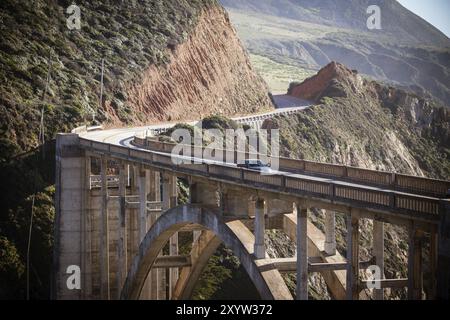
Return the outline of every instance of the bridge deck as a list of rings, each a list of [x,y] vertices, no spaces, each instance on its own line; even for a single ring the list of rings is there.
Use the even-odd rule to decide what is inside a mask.
[[[235,164],[221,164],[208,160],[203,160],[203,165],[175,165],[172,161],[170,153],[150,150],[130,144],[135,135],[149,127],[134,129],[122,129],[94,132],[83,135],[80,141],[81,146],[87,150],[108,155],[123,160],[138,162],[152,166],[176,172],[180,174],[204,177],[214,180],[257,189],[294,196],[299,196],[343,206],[370,210],[378,212],[391,213],[408,218],[412,218],[426,222],[437,223],[439,219],[439,198],[426,195],[419,192],[404,192],[385,187],[380,187],[354,182],[345,181],[334,177],[329,178],[306,174],[301,174],[283,171],[277,171],[272,175],[262,175],[257,172],[236,168]]]

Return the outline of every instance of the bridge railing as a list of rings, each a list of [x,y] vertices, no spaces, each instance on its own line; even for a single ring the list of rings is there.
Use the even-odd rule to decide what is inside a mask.
[[[101,188],[101,184],[102,180],[100,175],[91,175],[90,178],[90,189],[94,189]],[[119,184],[119,176],[115,175],[108,175],[107,178],[107,184],[108,188],[118,188]]]
[[[149,152],[145,150],[138,150],[103,143],[80,139],[82,147],[97,153],[106,153],[113,157],[125,160],[144,163],[183,174],[191,174],[236,182],[245,186],[264,189],[274,192],[281,192],[301,196],[315,197],[341,203],[347,203],[352,206],[359,202],[363,208],[383,209],[395,212],[400,212],[421,214],[419,218],[435,221],[439,220],[439,211],[440,199],[417,194],[406,194],[390,190],[376,189],[364,186],[350,186],[337,180],[333,181],[320,181],[303,177],[289,177],[282,175],[262,175],[257,172],[245,169],[223,165],[209,164],[204,163],[199,165],[174,164],[171,154]]]
[[[279,160],[280,171],[313,175],[320,177],[329,177],[338,178],[346,181],[359,182],[365,183],[370,185],[408,192],[425,194],[434,197],[444,198],[450,188],[450,181],[441,180],[418,177],[395,173],[379,171],[334,164],[323,163],[304,160],[291,159],[280,157]],[[134,144],[147,148],[151,150],[170,153],[176,145],[175,143],[162,142],[149,139],[135,138]],[[222,159],[227,159],[227,153],[233,155],[232,159],[247,159],[262,158],[260,154],[245,152],[245,153],[227,150],[215,150],[212,154],[213,156],[219,154]],[[209,149],[204,146],[200,152],[202,155]],[[191,155],[196,154],[193,145],[191,148]],[[206,157],[207,160],[214,160],[214,157]]]

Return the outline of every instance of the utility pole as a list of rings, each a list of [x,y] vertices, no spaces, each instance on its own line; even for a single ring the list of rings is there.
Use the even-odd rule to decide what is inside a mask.
[[[103,100],[103,87],[104,71],[104,58],[102,58],[101,76],[101,80],[100,97],[100,106],[99,104],[100,109],[102,108]]]
[[[29,229],[28,236],[27,253],[26,264],[26,297],[28,301],[30,298],[30,262],[31,240],[32,232],[35,201],[36,194],[37,182],[38,167],[36,166],[34,176],[34,193],[32,196],[32,201],[30,219]],[[45,134],[44,113],[45,109],[42,105],[41,112],[40,122],[39,129],[39,143],[42,147],[42,151],[41,155],[43,160],[45,159],[45,152],[44,148],[45,140]],[[42,97],[42,103],[44,103],[46,94],[48,90],[51,77],[51,50],[48,59],[48,69],[45,88]]]

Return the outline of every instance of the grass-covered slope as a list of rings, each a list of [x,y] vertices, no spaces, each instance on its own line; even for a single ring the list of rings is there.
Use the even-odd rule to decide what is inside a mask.
[[[279,116],[267,125],[279,127],[285,156],[332,163],[337,163],[382,170],[447,179],[450,177],[450,114],[447,108],[434,104],[434,102],[396,88],[384,86],[376,82],[364,80],[360,75],[340,64],[331,63],[314,77],[291,89],[300,98],[314,90],[321,93],[314,97],[319,103],[303,112],[288,116]]]
[[[331,63],[315,76],[300,84],[291,86],[291,94],[301,97],[308,96],[316,101],[316,105],[294,115],[276,117],[271,121],[267,120],[263,127],[280,129],[282,155],[287,157],[341,164],[373,169],[445,179],[450,179],[450,114],[447,108],[437,105],[432,101],[406,92],[397,88],[385,86],[379,83],[365,80],[355,71],[350,70],[341,64]],[[385,223],[385,274],[387,278],[407,277],[407,242],[408,236],[406,228]],[[361,260],[368,260],[372,258],[372,222],[366,218],[361,220]],[[322,281],[311,274],[310,279],[310,297],[316,299],[327,299],[326,287]],[[345,241],[346,231],[344,215],[337,215],[337,242],[339,252],[345,255]],[[320,211],[314,209],[310,216],[311,221],[321,230],[325,231],[324,214]],[[402,290],[385,290],[387,299],[406,299],[406,291]],[[283,236],[277,235],[272,243],[277,247],[283,242]],[[425,282],[428,276],[425,272]]]
[[[254,72],[225,11],[216,0],[184,0],[76,1],[81,11],[81,30],[68,30],[66,9],[74,2],[66,0],[6,0],[0,2],[0,172],[2,203],[0,214],[0,298],[25,298],[25,271],[28,234],[33,198],[36,193],[30,260],[31,298],[49,298],[50,268],[54,209],[52,204],[54,176],[54,151],[53,140],[57,132],[67,132],[78,125],[91,122],[93,112],[97,123],[119,126],[147,123],[157,120],[182,119],[186,117],[200,117],[200,110],[206,115],[208,105],[218,108],[225,114],[272,108],[265,83]],[[41,111],[44,110],[45,148],[37,148]],[[103,100],[100,105],[101,62],[104,58],[104,81]]]
[[[229,11],[233,22],[249,50],[255,58],[253,60],[257,68],[264,70],[264,77],[274,91],[279,91],[281,83],[277,76],[289,67],[302,69],[294,79],[289,73],[282,80],[286,89],[290,81],[304,81],[304,73],[314,73],[332,61],[338,61],[374,79],[407,87],[421,95],[429,94],[449,106],[450,102],[449,76],[450,60],[450,40],[430,24],[401,6],[397,1],[331,0],[306,1],[302,0],[283,0],[279,1],[259,0],[242,1],[236,0],[220,0]],[[374,4],[379,5],[381,10],[381,30],[367,30],[366,21],[369,16],[366,12],[367,7]],[[264,58],[269,59],[273,62],[269,65]]]

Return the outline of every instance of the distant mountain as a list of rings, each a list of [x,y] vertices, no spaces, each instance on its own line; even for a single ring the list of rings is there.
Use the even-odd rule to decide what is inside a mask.
[[[262,57],[268,58],[277,64],[294,66],[306,71],[303,75],[310,75],[332,61],[338,61],[375,79],[387,82],[410,89],[422,95],[430,95],[450,106],[450,39],[432,25],[400,5],[397,1],[377,0],[264,0],[221,0],[222,4],[229,10],[232,20],[254,59]],[[381,30],[368,30],[366,23],[369,16],[366,12],[369,5],[379,5],[381,13]],[[266,68],[259,66],[260,72],[271,74]],[[303,78],[291,80],[303,80]]]
[[[399,39],[403,42],[417,43],[423,45],[446,46],[450,45],[449,40],[445,35],[433,26],[418,16],[408,10],[396,1],[382,0],[268,0],[220,0],[225,7],[255,12],[298,20],[330,26],[355,29],[362,31],[367,31],[366,23],[367,19],[366,9],[371,5],[377,5],[381,8],[382,24],[382,30]]]

